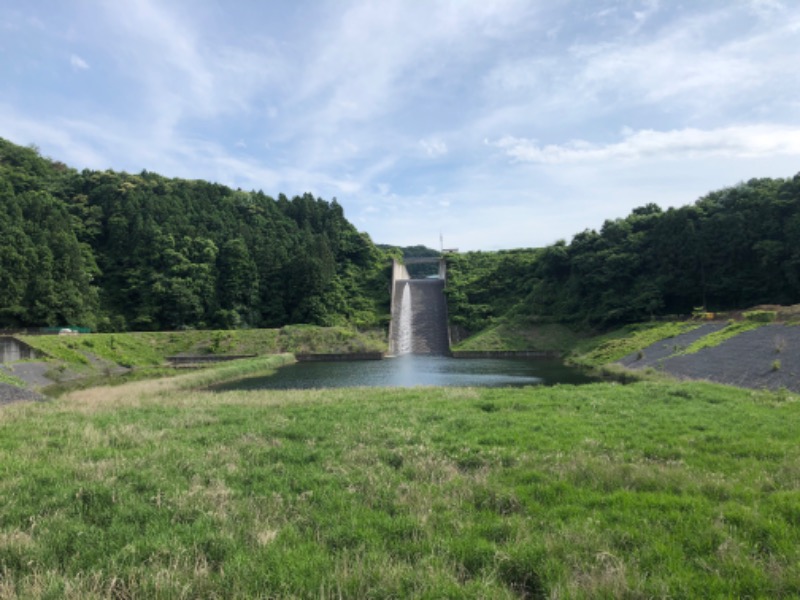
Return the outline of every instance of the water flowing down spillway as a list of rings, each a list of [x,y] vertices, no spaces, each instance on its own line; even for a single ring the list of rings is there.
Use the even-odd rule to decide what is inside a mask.
[[[391,353],[397,356],[406,354],[423,355],[446,355],[450,349],[447,330],[447,313],[444,292],[444,281],[439,279],[395,280],[392,325]]]
[[[412,320],[413,316],[412,309],[411,289],[408,280],[404,284],[400,303],[399,316],[397,323],[397,342],[396,355],[403,355],[411,353],[413,348],[413,339]]]

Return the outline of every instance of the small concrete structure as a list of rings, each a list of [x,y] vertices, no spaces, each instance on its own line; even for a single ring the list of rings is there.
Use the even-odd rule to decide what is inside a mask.
[[[557,359],[561,357],[561,353],[557,351],[546,351],[526,350],[524,351],[454,351],[450,353],[453,358],[467,359],[496,358],[525,358],[548,359]]]
[[[16,361],[35,358],[36,354],[35,350],[23,342],[11,336],[0,336],[0,363],[14,362]]]
[[[363,352],[359,353],[306,353],[296,354],[295,357],[298,362],[336,362],[359,361],[382,360],[385,355],[381,352]]]

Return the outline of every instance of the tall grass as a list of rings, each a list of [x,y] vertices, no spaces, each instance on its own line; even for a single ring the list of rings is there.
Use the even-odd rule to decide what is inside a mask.
[[[103,598],[362,598],[366,597],[535,598],[672,598],[741,597],[790,598],[800,596],[800,450],[797,440],[800,404],[795,396],[741,390],[708,384],[640,383],[517,389],[428,388],[204,393],[189,389],[206,382],[195,372],[176,378],[80,391],[48,404],[17,404],[0,411],[0,597]]]

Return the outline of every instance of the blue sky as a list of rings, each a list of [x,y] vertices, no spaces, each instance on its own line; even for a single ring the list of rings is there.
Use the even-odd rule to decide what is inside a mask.
[[[800,5],[797,0],[562,0],[302,0],[261,2],[256,0],[7,0],[0,5],[0,137],[40,147],[42,153],[78,168],[152,171],[173,177],[200,178],[273,195],[311,193],[341,203],[349,220],[379,243],[438,246],[441,231],[445,247],[488,250],[545,245],[618,217],[650,201],[665,207],[689,204],[707,192],[757,176],[790,177],[800,171]]]

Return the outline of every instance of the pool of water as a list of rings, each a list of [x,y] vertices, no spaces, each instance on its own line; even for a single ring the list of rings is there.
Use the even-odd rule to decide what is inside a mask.
[[[314,362],[298,363],[282,367],[272,376],[249,378],[214,386],[215,391],[271,389],[303,389],[345,387],[393,387],[444,386],[517,387],[533,385],[552,385],[562,383],[579,384],[592,381],[583,371],[565,366],[560,361],[540,359],[455,359],[447,357],[407,355],[378,361],[328,362]]]

